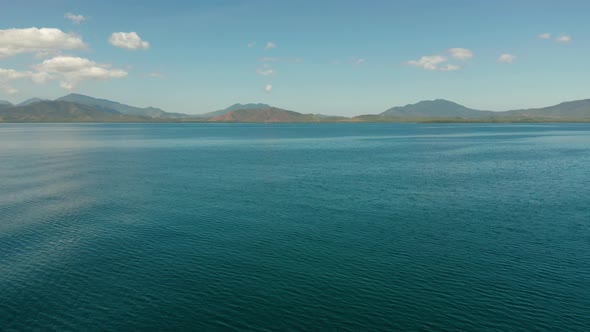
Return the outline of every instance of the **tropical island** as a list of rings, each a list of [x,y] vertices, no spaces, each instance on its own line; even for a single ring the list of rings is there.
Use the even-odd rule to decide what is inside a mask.
[[[188,114],[167,112],[159,108],[150,107],[142,108],[128,105],[113,101],[77,94],[70,94],[53,100],[33,98],[16,105],[6,101],[0,101],[0,123],[29,123],[98,122],[132,122],[175,123],[191,122],[262,123],[382,123],[386,122],[449,123],[492,123],[547,122],[590,122],[590,99],[570,101],[547,107],[504,111],[475,110],[445,99],[428,100],[402,106],[393,107],[378,114],[368,114],[351,117],[302,113],[284,109],[261,103],[235,104],[224,109],[200,114]]]

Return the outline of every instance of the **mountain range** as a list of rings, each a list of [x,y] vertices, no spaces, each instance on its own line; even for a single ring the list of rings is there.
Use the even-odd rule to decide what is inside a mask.
[[[261,103],[256,103],[242,104],[238,103],[221,110],[211,112],[198,115],[196,116],[203,118],[213,118],[224,115],[231,112],[239,110],[265,109],[269,109],[273,107],[269,105]]]
[[[149,121],[151,118],[140,116],[131,116],[111,111],[101,110],[91,106],[61,101],[40,101],[38,102],[26,105],[0,108],[0,122],[136,122]]]
[[[442,99],[428,101],[424,101],[400,107],[393,107],[380,114],[382,116],[404,118],[448,118],[502,120],[535,119],[543,120],[560,119],[585,119],[590,120],[590,99],[565,102],[552,106],[541,108],[537,108],[514,110],[499,112],[472,109],[456,103]]]
[[[142,108],[135,107],[104,99],[100,99],[78,94],[69,94],[69,95],[56,99],[56,101],[61,101],[74,103],[93,107],[99,110],[110,111],[114,111],[124,115],[143,116],[154,118],[179,118],[186,117],[186,114],[174,113],[169,113],[157,108],[152,107]]]
[[[331,117],[315,114],[304,114],[292,111],[285,110],[273,107],[266,107],[268,108],[254,109],[239,109],[211,118],[207,121],[216,122],[243,122],[266,123],[272,123],[285,122],[289,123],[304,122],[338,122],[345,117]]]
[[[31,98],[29,99],[24,101],[16,105],[17,106],[24,106],[32,104],[39,102],[45,101],[49,101],[47,99],[35,98]]]
[[[590,99],[565,102],[554,106],[498,112],[472,109],[444,99],[429,100],[403,106],[393,107],[379,114],[369,114],[352,117],[332,116],[299,113],[259,103],[245,104],[234,104],[225,109],[194,115],[167,112],[161,109],[152,107],[140,108],[104,99],[100,99],[78,94],[70,94],[52,101],[33,98],[16,105],[6,101],[0,101],[0,122],[536,122],[550,122],[571,121],[590,122]]]

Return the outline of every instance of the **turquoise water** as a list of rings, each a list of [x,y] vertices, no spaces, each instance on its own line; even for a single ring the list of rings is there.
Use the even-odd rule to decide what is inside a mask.
[[[167,124],[9,125],[0,125],[0,330],[296,330],[384,331],[421,330],[590,331],[590,124],[539,125],[319,124],[230,125],[226,124]]]

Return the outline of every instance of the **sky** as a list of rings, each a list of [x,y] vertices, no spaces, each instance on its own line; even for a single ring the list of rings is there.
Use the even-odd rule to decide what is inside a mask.
[[[472,108],[497,111],[553,105],[564,101],[590,98],[590,0],[572,0],[484,0],[298,1],[267,0],[165,1],[0,0],[0,99],[16,103],[34,97],[53,99],[73,92],[142,107],[153,106],[172,112],[195,114],[222,109],[234,103],[262,102],[297,112],[348,115],[379,113],[391,107],[433,99],[448,99]]]

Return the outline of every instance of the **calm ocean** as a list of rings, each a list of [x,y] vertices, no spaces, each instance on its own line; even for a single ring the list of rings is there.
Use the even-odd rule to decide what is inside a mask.
[[[438,331],[590,331],[590,124],[63,124],[0,124],[0,330],[109,331],[146,330],[361,331],[429,330]]]

